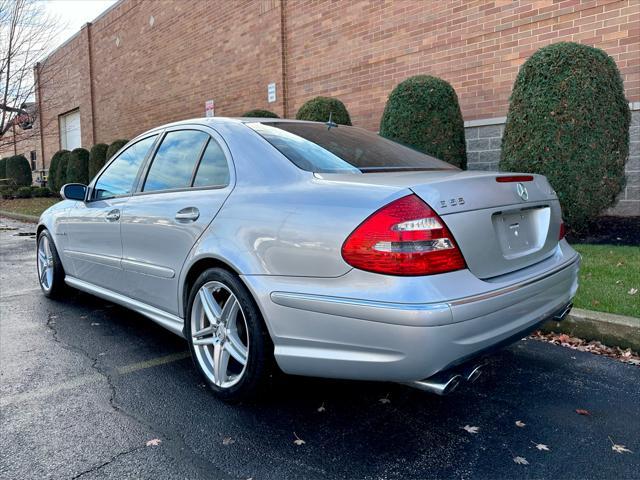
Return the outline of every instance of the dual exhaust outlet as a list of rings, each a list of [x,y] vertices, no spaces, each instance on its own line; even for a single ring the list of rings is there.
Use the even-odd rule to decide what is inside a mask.
[[[464,380],[470,383],[474,382],[479,378],[482,373],[483,364],[478,364],[456,373],[448,372],[441,373],[427,379],[409,382],[405,382],[404,384],[420,390],[436,394],[442,396],[447,395],[455,390]]]

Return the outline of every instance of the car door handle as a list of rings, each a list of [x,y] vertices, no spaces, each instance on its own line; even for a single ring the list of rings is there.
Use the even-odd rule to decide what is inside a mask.
[[[119,220],[120,216],[120,210],[116,209],[109,211],[106,216],[106,219],[109,221],[115,221]]]
[[[178,211],[175,216],[176,220],[185,222],[188,221],[194,221],[198,219],[200,215],[199,210],[195,207],[187,207]]]

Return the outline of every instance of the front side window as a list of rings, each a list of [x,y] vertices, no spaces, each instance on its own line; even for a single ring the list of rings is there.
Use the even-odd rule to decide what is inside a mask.
[[[141,165],[147,154],[157,138],[157,135],[153,135],[142,140],[130,146],[115,159],[106,169],[95,184],[94,189],[93,198],[99,200],[132,193],[137,175]]]
[[[458,170],[454,166],[408,147],[384,138],[376,134],[359,128],[340,125],[330,128],[323,123],[284,122],[246,123],[251,128],[302,170],[321,173],[362,173],[386,171],[429,170]]]
[[[180,130],[167,133],[157,151],[150,168],[143,188],[145,192],[171,189],[186,188],[191,186],[191,181],[194,170],[205,143],[210,136],[202,131],[194,130]]]
[[[215,140],[211,139],[206,148],[198,168],[194,182],[194,187],[215,186],[224,186],[229,184],[229,170],[225,155],[219,144]]]

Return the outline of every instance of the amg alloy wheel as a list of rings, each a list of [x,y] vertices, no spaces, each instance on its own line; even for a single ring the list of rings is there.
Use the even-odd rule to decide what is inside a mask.
[[[40,286],[46,297],[55,297],[64,289],[64,271],[61,262],[54,244],[48,231],[43,229],[38,238],[37,245],[37,273]]]
[[[185,326],[185,335],[188,341],[194,363],[206,382],[218,397],[230,401],[239,401],[256,395],[267,383],[271,375],[273,362],[273,346],[259,310],[252,297],[240,279],[229,271],[218,268],[212,268],[203,272],[194,283],[190,293]]]
[[[244,313],[235,295],[224,284],[214,281],[203,285],[198,291],[191,314],[191,340],[198,363],[209,380],[218,387],[227,388],[237,384],[241,379],[246,369],[249,350],[249,342],[248,331]]]

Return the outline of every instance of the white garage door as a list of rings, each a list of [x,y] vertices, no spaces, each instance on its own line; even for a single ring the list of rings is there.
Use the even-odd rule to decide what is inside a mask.
[[[61,148],[63,149],[72,150],[81,147],[81,139],[80,116],[79,110],[77,110],[60,116],[60,130]]]

